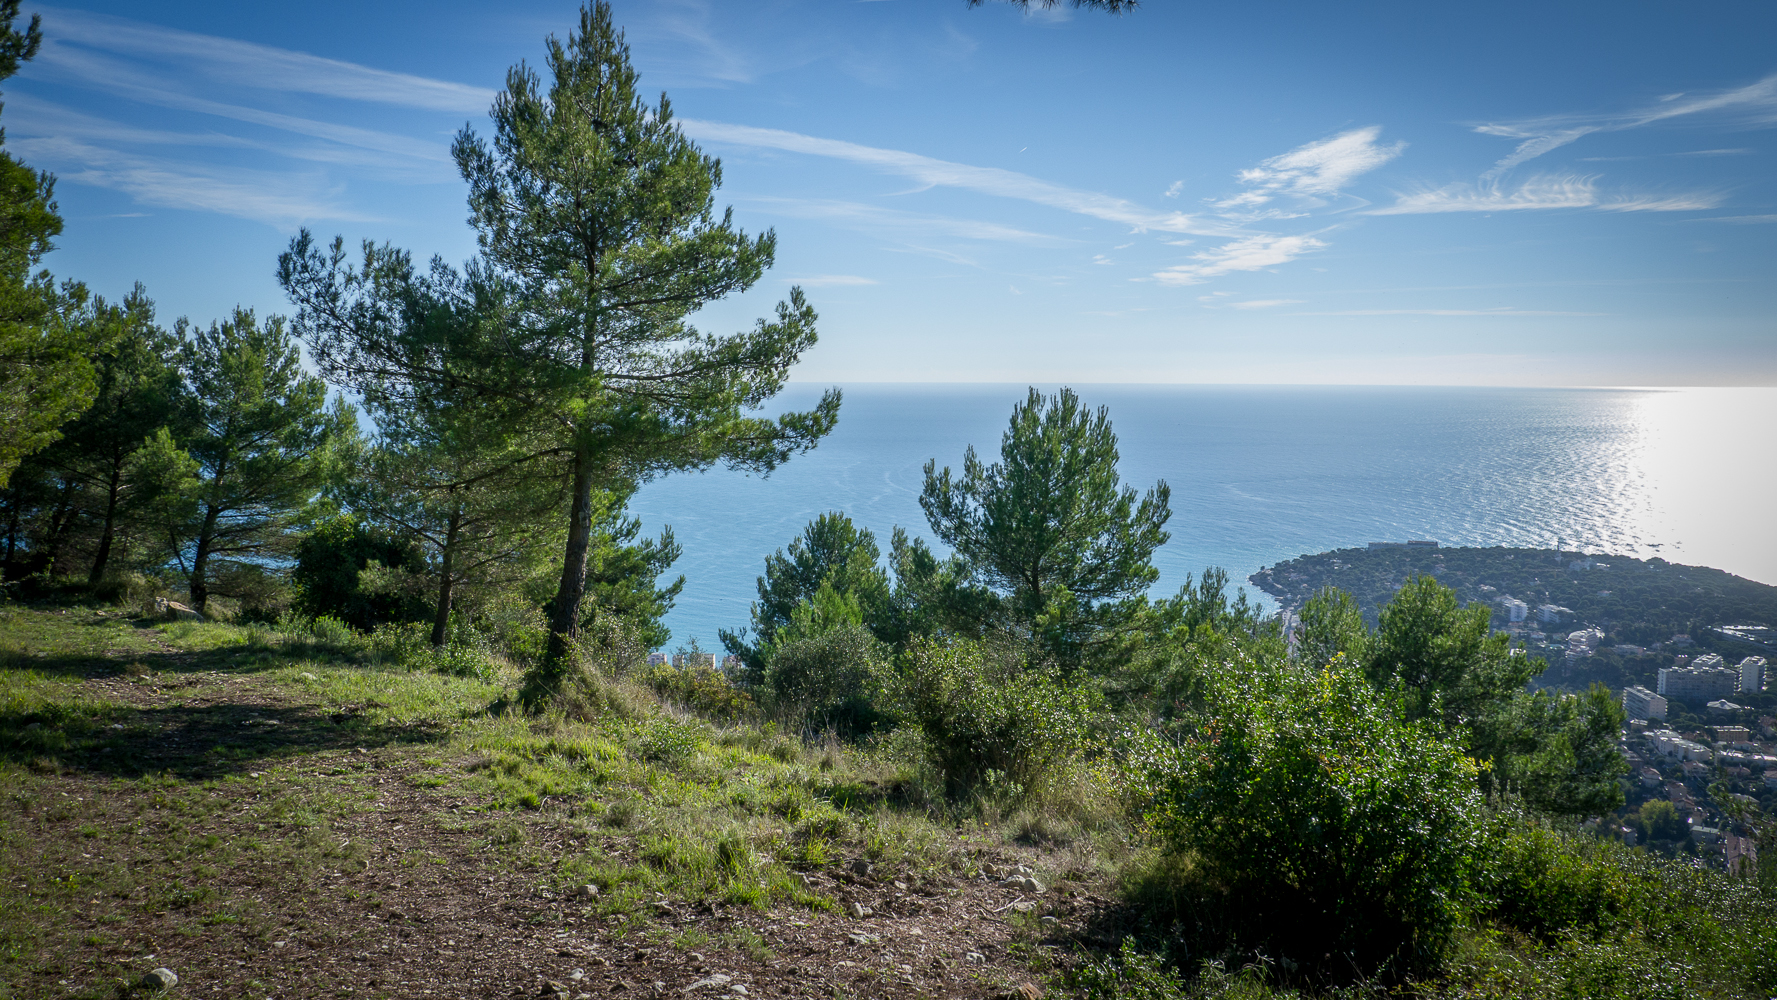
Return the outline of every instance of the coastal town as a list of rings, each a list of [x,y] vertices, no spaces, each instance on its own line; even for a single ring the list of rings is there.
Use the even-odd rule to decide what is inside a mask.
[[[1755,622],[1777,616],[1777,590],[1714,571],[1651,560],[1544,550],[1449,548],[1430,540],[1381,542],[1289,560],[1254,574],[1250,581],[1278,600],[1285,634],[1294,632],[1302,602],[1322,586],[1337,586],[1353,593],[1371,621],[1394,590],[1416,575],[1431,576],[1454,589],[1465,603],[1488,606],[1493,630],[1510,636],[1514,654],[1540,658],[1549,666],[1532,684],[1560,698],[1577,694],[1602,683],[1622,705],[1625,719],[1617,747],[1628,764],[1622,807],[1610,815],[1587,817],[1584,827],[1599,836],[1728,871],[1752,872],[1759,856],[1749,821],[1777,811],[1777,699],[1770,690],[1770,660],[1777,656],[1777,630]]]

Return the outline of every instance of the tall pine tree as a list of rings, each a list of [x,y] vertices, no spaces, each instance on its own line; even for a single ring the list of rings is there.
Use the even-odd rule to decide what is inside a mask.
[[[224,569],[280,556],[291,540],[288,529],[296,515],[316,497],[327,476],[330,445],[355,431],[355,416],[347,406],[327,410],[325,384],[302,370],[299,354],[278,316],[261,323],[250,310],[237,309],[229,319],[188,337],[181,352],[181,365],[191,393],[194,430],[177,443],[195,464],[195,477],[178,490],[196,502],[188,517],[170,527],[180,542],[181,558],[189,551],[189,595],[192,608],[204,612],[214,580]],[[166,451],[175,447],[171,435],[161,434],[148,450]]]
[[[477,228],[482,257],[461,279],[435,263],[428,282],[478,305],[478,323],[441,325],[417,322],[411,291],[421,280],[398,252],[367,246],[363,267],[351,268],[339,240],[324,250],[304,232],[280,261],[280,280],[301,308],[298,324],[330,378],[392,390],[442,387],[474,398],[545,440],[536,457],[551,459],[568,482],[568,511],[558,590],[549,605],[549,653],[527,681],[526,701],[537,705],[559,686],[579,629],[595,540],[595,519],[600,493],[670,471],[718,464],[765,472],[817,442],[837,420],[840,394],[830,390],[813,410],[768,419],[750,414],[781,389],[795,360],[815,343],[815,313],[797,289],[750,332],[719,337],[696,330],[688,317],[703,305],[753,286],[774,260],[775,235],[749,237],[713,209],[721,166],[682,135],[664,97],[653,107],[640,97],[628,50],[605,2],[582,12],[577,32],[548,42],[547,80],[524,64],[513,68],[490,113],[496,129],[491,145],[466,127],[452,149],[470,189],[471,222]],[[438,336],[461,338],[446,351]]]

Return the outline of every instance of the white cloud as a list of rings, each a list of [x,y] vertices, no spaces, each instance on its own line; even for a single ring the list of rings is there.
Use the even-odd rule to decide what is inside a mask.
[[[1514,167],[1593,133],[1618,131],[1640,127],[1683,116],[1706,114],[1720,114],[1753,125],[1777,124],[1777,73],[1748,85],[1711,94],[1692,96],[1683,93],[1669,95],[1656,105],[1638,110],[1603,116],[1557,115],[1511,122],[1487,123],[1475,126],[1475,132],[1521,140],[1513,152],[1498,161],[1485,177],[1495,177]]]
[[[1592,317],[1608,315],[1604,313],[1536,310],[1524,310],[1502,307],[1490,309],[1373,309],[1296,313],[1305,316],[1421,316],[1466,317],[1506,316],[1527,317]]]
[[[1495,180],[1484,180],[1477,184],[1458,184],[1399,195],[1395,204],[1369,210],[1366,214],[1386,215],[1592,208],[1608,211],[1687,211],[1715,208],[1721,200],[1720,195],[1704,192],[1669,195],[1625,194],[1601,196],[1593,176],[1566,173],[1537,175],[1514,188],[1503,187]]]
[[[1694,220],[1705,222],[1723,222],[1733,224],[1758,224],[1777,223],[1777,214],[1764,214],[1761,215],[1725,216]]]
[[[1184,180],[1176,180],[1163,192],[1163,197],[1174,198],[1179,197],[1184,187]]]
[[[329,142],[279,141],[235,135],[214,130],[183,131],[149,128],[88,115],[26,93],[8,94],[5,106],[9,136],[76,139],[108,147],[181,147],[191,149],[209,148],[255,150],[305,161],[373,167],[411,177],[435,179],[446,174],[432,162],[416,162],[415,158]]]
[[[442,139],[425,140],[219,101],[180,92],[177,81],[158,79],[151,74],[145,74],[115,60],[72,49],[65,45],[55,46],[55,57],[46,61],[92,85],[130,99],[167,108],[201,113],[414,159],[444,163],[449,161],[447,145]]]
[[[1279,192],[1311,197],[1334,195],[1360,175],[1375,169],[1400,155],[1406,145],[1403,140],[1387,146],[1377,145],[1381,126],[1370,126],[1345,132],[1327,139],[1307,144],[1292,151],[1263,161],[1261,165],[1241,172],[1239,180],[1255,189],[1222,204],[1231,205],[1258,204]]]
[[[953,187],[996,196],[1018,199],[1129,226],[1138,231],[1153,230],[1184,233],[1202,231],[1189,215],[1178,212],[1156,212],[1120,198],[1058,185],[1009,170],[956,163],[907,152],[866,146],[839,140],[825,139],[788,131],[682,118],[676,119],[686,134],[701,141],[786,151],[845,160],[916,180],[927,186]]]
[[[1176,265],[1153,274],[1153,279],[1168,285],[1191,285],[1234,272],[1263,270],[1282,265],[1302,255],[1325,247],[1326,243],[1309,236],[1287,236],[1257,235],[1236,240],[1217,248],[1193,254],[1191,258],[1195,263]]]
[[[1622,212],[1639,211],[1687,211],[1708,210],[1718,207],[1722,199],[1720,195],[1705,192],[1667,196],[1647,195],[1625,196],[1602,202],[1598,206],[1601,210]]]
[[[338,204],[334,187],[319,175],[237,169],[217,170],[183,160],[136,156],[68,139],[34,138],[12,143],[31,161],[73,165],[58,170],[58,180],[119,190],[146,204],[219,213],[265,223],[288,230],[310,220],[377,221],[373,217]]]
[[[797,279],[782,279],[787,283],[806,287],[869,286],[880,284],[875,279],[851,275],[816,275]]]
[[[205,76],[234,87],[302,93],[461,114],[484,114],[492,102],[494,90],[371,68],[362,65],[244,41],[177,30],[123,18],[70,9],[42,7],[48,30],[39,63],[59,66],[84,76],[94,63],[78,60],[78,47],[173,62],[182,76]]]
[[[1241,310],[1265,309],[1285,305],[1299,304],[1302,300],[1290,299],[1265,299],[1263,300],[1254,300],[1232,301],[1225,303],[1226,307]]]
[[[1483,212],[1590,207],[1598,202],[1594,177],[1570,174],[1553,174],[1534,177],[1513,189],[1506,189],[1493,182],[1474,184],[1463,183],[1400,195],[1394,205],[1371,209],[1366,214],[1379,215],[1418,214],[1457,212]]]
[[[741,199],[742,204],[758,206],[760,210],[799,218],[816,219],[871,229],[920,230],[973,240],[1016,243],[1038,246],[1064,246],[1075,241],[985,221],[907,213],[866,204],[839,200],[805,199],[761,196]]]

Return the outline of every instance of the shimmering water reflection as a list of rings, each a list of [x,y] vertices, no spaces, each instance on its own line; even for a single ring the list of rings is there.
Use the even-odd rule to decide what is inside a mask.
[[[1283,558],[1376,540],[1429,538],[1453,545],[1560,546],[1715,566],[1760,581],[1777,583],[1777,531],[1771,517],[1777,477],[1777,389],[1646,390],[1076,385],[1087,403],[1108,406],[1121,441],[1123,479],[1143,490],[1162,477],[1172,486],[1172,542],[1159,553],[1160,591],[1169,592],[1206,566],[1223,565],[1237,580]],[[689,580],[669,623],[679,643],[692,636],[713,648],[717,628],[743,626],[765,554],[786,544],[817,513],[838,508],[877,532],[885,550],[892,525],[928,534],[917,500],[925,460],[957,466],[968,443],[991,458],[1024,385],[848,385],[840,426],[820,447],[764,479],[723,471],[664,479],[642,489],[632,507],[651,532],[670,523],[685,551],[677,567]],[[789,406],[808,405],[821,387],[796,385],[783,396]]]

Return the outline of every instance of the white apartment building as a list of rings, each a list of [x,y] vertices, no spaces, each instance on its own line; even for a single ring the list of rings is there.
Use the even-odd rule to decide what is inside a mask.
[[[1701,665],[1709,657],[1699,657],[1697,662],[1690,665],[1661,668],[1658,673],[1658,694],[1667,698],[1696,703],[1705,703],[1726,698],[1736,692],[1740,678],[1739,671],[1721,664],[1718,656],[1715,665]]]
[[[1667,699],[1639,684],[1623,689],[1622,701],[1626,716],[1630,719],[1666,719],[1668,710]]]
[[[1739,678],[1738,691],[1744,693],[1756,693],[1764,690],[1766,682],[1766,659],[1761,656],[1748,656],[1738,664]]]
[[[1666,757],[1684,760],[1699,761],[1709,761],[1713,759],[1713,751],[1693,741],[1684,738],[1672,730],[1651,730],[1645,735],[1657,752]]]
[[[1507,595],[1501,598],[1499,602],[1507,613],[1509,622],[1518,623],[1526,620],[1529,613],[1529,606],[1526,602]]]

